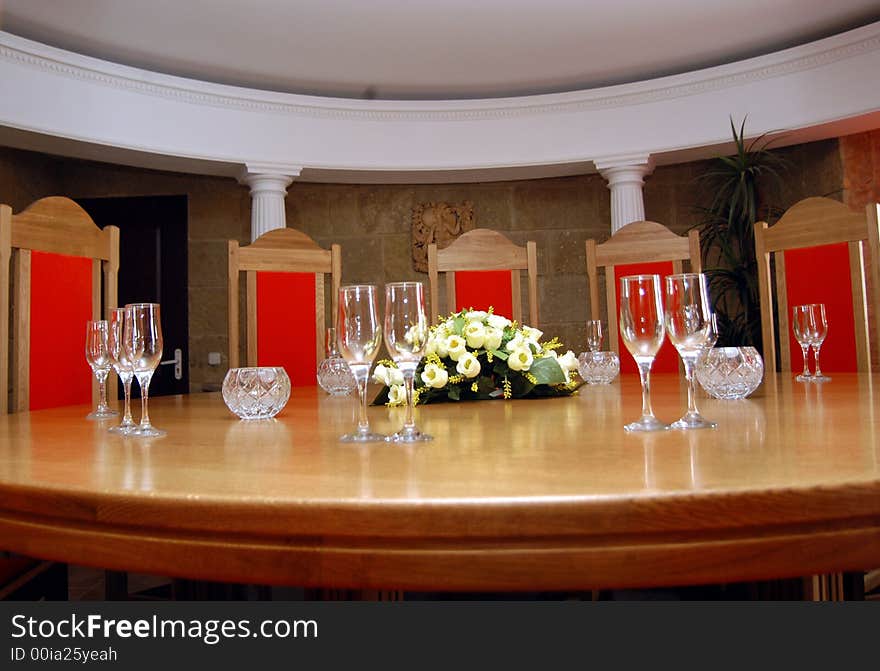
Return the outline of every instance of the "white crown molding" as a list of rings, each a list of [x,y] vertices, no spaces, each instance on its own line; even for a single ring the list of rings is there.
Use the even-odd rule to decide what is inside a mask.
[[[199,105],[287,115],[374,121],[468,121],[482,119],[498,119],[526,115],[557,114],[633,106],[674,99],[743,85],[808,70],[867,53],[880,51],[880,21],[821,40],[763,56],[702,70],[645,81],[580,91],[509,98],[445,101],[369,101],[278,93],[211,83],[155,73],[72,53],[0,31],[0,59],[45,71],[66,78],[86,81],[108,87]]]

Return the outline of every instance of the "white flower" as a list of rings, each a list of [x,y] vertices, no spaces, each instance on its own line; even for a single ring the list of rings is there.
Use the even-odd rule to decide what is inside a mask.
[[[488,350],[496,350],[500,347],[503,336],[503,330],[492,326],[487,326],[485,329],[485,338],[483,343],[483,347]]]
[[[457,362],[461,355],[466,352],[466,340],[460,336],[455,335],[451,335],[445,340],[445,345],[448,357]]]
[[[403,374],[399,369],[386,366],[382,364],[378,364],[374,369],[373,378],[374,382],[382,384],[386,386],[399,385],[403,385]]]
[[[439,330],[429,338],[429,346],[433,345],[434,352],[441,358],[448,356],[448,353],[446,345],[446,340],[447,336],[441,331]]]
[[[441,388],[445,386],[448,380],[448,372],[436,364],[432,363],[427,363],[421,375],[423,383],[432,388]]]
[[[541,330],[527,326],[523,326],[521,330],[522,330],[523,337],[527,340],[537,343],[540,339],[543,334]]]
[[[483,347],[486,334],[485,328],[481,321],[471,321],[464,327],[463,334],[466,340],[467,346],[473,349],[479,349]]]
[[[396,406],[405,404],[406,400],[405,389],[403,385],[393,385],[389,388],[388,399],[389,404]]]
[[[525,346],[525,341],[521,333],[517,332],[511,340],[506,344],[505,348],[508,352],[512,352]]]
[[[516,371],[528,371],[533,363],[533,355],[531,349],[526,346],[522,346],[513,350],[507,360],[507,364],[510,369]]]
[[[456,367],[456,371],[467,378],[474,378],[480,373],[481,367],[479,362],[475,356],[469,352],[465,352],[458,360]]]
[[[508,326],[512,323],[510,320],[505,317],[500,315],[493,314],[488,316],[486,320],[489,326],[498,329],[502,330]]]
[[[576,355],[569,349],[564,355],[557,357],[557,361],[564,372],[571,372],[578,369],[578,361]]]
[[[413,345],[414,349],[418,350],[425,339],[425,335],[426,327],[424,323],[419,323],[411,326],[406,332],[404,336],[405,340],[408,344]]]
[[[488,317],[488,313],[484,311],[469,311],[464,314],[465,319],[468,321],[477,321],[481,322]]]

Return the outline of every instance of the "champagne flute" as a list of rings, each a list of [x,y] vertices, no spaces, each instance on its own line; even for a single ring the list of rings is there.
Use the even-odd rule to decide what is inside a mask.
[[[670,427],[654,416],[650,400],[650,370],[655,357],[663,342],[665,332],[659,275],[645,275],[625,276],[620,279],[620,331],[624,344],[635,360],[639,369],[642,391],[642,415],[639,420],[626,425],[624,429],[629,432],[665,430]]]
[[[107,405],[106,380],[112,365],[108,345],[108,322],[104,320],[88,320],[86,326],[85,356],[99,385],[99,400],[96,409],[87,415],[87,419],[97,420],[110,418],[119,415]]]
[[[587,323],[586,338],[588,349],[592,352],[597,352],[601,350],[603,338],[603,329],[601,320],[588,320]]]
[[[815,361],[815,372],[812,377],[812,381],[819,382],[831,381],[830,377],[823,374],[820,367],[820,361],[819,357],[821,347],[827,335],[828,328],[824,304],[811,304],[807,306],[809,314],[810,345],[813,350]]]
[[[112,364],[123,385],[124,393],[124,408],[123,419],[119,425],[110,427],[109,431],[113,433],[127,434],[136,427],[131,414],[131,385],[134,375],[131,363],[126,354],[126,350],[124,346],[124,331],[126,319],[131,319],[125,315],[130,314],[130,308],[112,308],[109,317],[108,343]]]
[[[406,414],[404,424],[402,429],[388,437],[389,442],[414,442],[432,440],[433,437],[422,433],[416,428],[414,420],[413,386],[416,369],[423,355],[428,335],[428,325],[425,309],[423,284],[419,282],[400,282],[385,285],[386,292],[384,334],[386,346],[392,358],[403,375],[406,398]]]
[[[341,287],[339,291],[339,311],[337,327],[337,335],[339,350],[356,379],[359,397],[359,411],[358,426],[355,432],[344,435],[339,439],[343,442],[367,442],[384,441],[386,437],[370,430],[367,414],[367,386],[371,365],[379,350],[382,336],[378,314],[378,305],[376,287],[372,285],[351,285]]]
[[[809,368],[809,350],[811,342],[810,319],[810,311],[808,305],[799,305],[793,307],[793,311],[792,328],[796,339],[801,346],[803,357],[803,372],[795,377],[798,382],[812,381],[813,377]]]
[[[137,379],[141,390],[141,400],[142,410],[140,424],[129,432],[128,435],[156,437],[166,435],[165,431],[153,427],[148,414],[148,398],[150,381],[161,359],[163,348],[163,341],[160,316],[160,305],[153,303],[137,303],[126,305],[130,312],[126,316],[124,330],[124,341],[125,353],[132,365],[134,375]]]
[[[680,429],[715,428],[717,424],[704,418],[699,412],[696,406],[696,391],[695,366],[700,353],[704,351],[712,335],[713,330],[705,275],[698,273],[685,273],[666,276],[666,296],[665,315],[666,329],[670,340],[676,348],[683,362],[688,386],[688,410],[681,418],[671,424],[671,428]]]

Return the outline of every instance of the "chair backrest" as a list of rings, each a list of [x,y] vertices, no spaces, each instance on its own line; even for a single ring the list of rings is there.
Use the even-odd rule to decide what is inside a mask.
[[[117,305],[117,278],[119,266],[119,229],[113,225],[100,229],[79,205],[66,197],[48,197],[36,201],[16,216],[8,206],[0,206],[0,391],[0,410],[6,411],[8,336],[9,264],[12,259],[14,280],[13,317],[12,409],[18,411],[89,402],[96,394],[95,385],[84,356],[85,321],[102,318],[102,275],[103,279],[103,308],[108,309]]]
[[[623,226],[606,241],[598,245],[594,239],[586,240],[586,258],[588,279],[590,291],[590,318],[607,321],[607,346],[620,354],[623,349],[619,334],[618,312],[619,308],[618,285],[619,277],[637,274],[658,274],[662,276],[683,272],[682,261],[689,260],[691,272],[701,272],[701,264],[699,232],[695,229],[686,236],[677,235],[661,224],[648,221],[638,221]],[[652,366],[653,371],[675,372],[679,370],[679,358],[671,344],[665,341]],[[602,316],[600,306],[598,268],[605,268],[606,306],[608,313]],[[635,363],[630,356],[620,356],[621,369],[628,372],[636,371]]]
[[[870,337],[866,283],[866,264],[868,260],[872,279],[874,321],[880,319],[880,231],[878,227],[878,204],[869,204],[863,212],[854,212],[838,201],[821,197],[811,197],[800,201],[788,209],[772,228],[762,221],[755,225],[755,245],[758,268],[762,333],[766,370],[775,370],[777,357],[784,372],[792,369],[791,350],[800,351],[790,328],[790,306],[807,303],[825,303],[829,323],[828,336],[822,348],[822,370],[871,370]],[[771,255],[775,262],[775,283],[780,347],[777,353],[773,308],[774,290],[771,278]]]
[[[522,269],[527,271],[529,302],[529,325],[538,328],[537,250],[535,241],[528,241],[525,246],[517,246],[501,233],[488,229],[478,228],[465,233],[441,250],[432,242],[428,247],[428,265],[432,321],[435,325],[441,313],[439,301],[439,272],[445,272],[447,311],[469,308],[486,309],[492,304],[496,313],[523,323],[523,313],[520,277]]]
[[[291,228],[271,230],[246,247],[233,240],[228,241],[228,310],[229,368],[239,367],[239,272],[246,273],[246,365],[284,366],[292,382],[300,386],[315,386],[317,365],[324,358],[325,312],[325,276],[330,275],[331,293],[331,320],[335,322],[341,271],[341,247],[335,244],[329,250],[321,248],[306,234]]]

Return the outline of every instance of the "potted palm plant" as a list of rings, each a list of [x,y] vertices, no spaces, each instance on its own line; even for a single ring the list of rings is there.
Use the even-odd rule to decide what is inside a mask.
[[[760,220],[769,221],[777,211],[761,199],[769,181],[779,180],[787,165],[786,160],[769,149],[770,141],[765,134],[747,142],[744,135],[745,118],[738,130],[731,117],[730,123],[735,149],[734,154],[713,159],[709,169],[698,180],[711,197],[709,205],[701,209],[701,242],[704,264],[719,330],[718,344],[724,346],[753,346],[762,351],[759,298],[754,240],[754,224]]]

